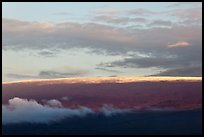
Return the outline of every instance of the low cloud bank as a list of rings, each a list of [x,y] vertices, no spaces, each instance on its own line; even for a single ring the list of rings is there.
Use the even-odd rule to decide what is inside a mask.
[[[73,117],[75,116],[82,117],[87,115],[90,114],[102,113],[106,116],[111,116],[117,114],[125,113],[130,112],[130,109],[122,109],[114,108],[113,106],[105,104],[104,105],[103,107],[99,109],[99,112],[95,112],[95,111],[89,108],[81,106],[81,107],[75,109],[65,108],[62,105],[60,101],[54,99],[46,101],[43,105],[38,103],[36,100],[31,100],[23,99],[16,97],[14,98],[9,100],[9,101],[8,105],[2,105],[2,124],[6,124],[25,123],[48,123],[57,121],[62,120],[69,117]]]

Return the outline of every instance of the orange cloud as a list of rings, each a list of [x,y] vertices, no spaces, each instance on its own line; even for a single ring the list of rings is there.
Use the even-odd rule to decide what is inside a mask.
[[[169,45],[168,44],[168,48],[182,47],[190,46],[190,43],[188,42],[182,41],[180,41],[173,44]]]

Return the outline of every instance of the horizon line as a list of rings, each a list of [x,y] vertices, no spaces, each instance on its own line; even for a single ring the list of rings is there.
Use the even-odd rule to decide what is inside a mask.
[[[108,76],[100,76],[96,77],[76,77],[62,78],[58,78],[42,79],[38,79],[20,80],[14,81],[2,82],[3,86],[5,84],[25,83],[38,82],[54,82],[66,80],[66,82],[75,83],[81,83],[79,82],[85,83],[89,82],[90,83],[100,83],[104,81],[116,80],[118,80],[114,82],[131,82],[148,81],[170,81],[183,80],[198,81],[202,81],[202,76],[198,77],[192,77],[170,76],[112,76],[114,77]],[[88,80],[90,81],[87,81]]]

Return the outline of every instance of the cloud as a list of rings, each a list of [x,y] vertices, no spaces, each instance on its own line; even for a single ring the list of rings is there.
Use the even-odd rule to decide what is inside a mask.
[[[127,25],[133,23],[137,24],[138,22],[139,24],[147,22],[148,20],[144,18],[140,17],[130,17],[124,16],[126,17],[122,16],[124,17],[115,16],[105,15],[101,15],[99,16],[95,16],[93,19],[93,21],[98,21],[111,24],[120,25]]]
[[[140,17],[135,17],[137,18],[131,18],[130,20],[136,23],[136,22],[143,23],[147,22],[148,20],[148,19]]]
[[[108,23],[117,24],[125,25],[130,22],[129,17],[118,17],[108,16],[102,15],[104,16],[98,16],[94,17],[95,22],[96,21],[100,21]]]
[[[132,109],[122,109],[114,108],[112,105],[104,104],[102,108],[99,110],[106,116],[112,116],[116,114],[118,114],[127,113],[132,111]]]
[[[171,21],[163,20],[156,20],[147,25],[152,26],[171,26],[172,24],[172,22]]]
[[[194,7],[193,8],[181,9],[181,8],[173,10],[166,12],[167,16],[168,14],[174,16],[175,16],[181,19],[189,19],[193,20],[202,19],[202,8]]]
[[[2,50],[21,50],[25,49],[34,50],[32,49],[43,50],[38,54],[46,56],[53,56],[53,54],[57,54],[59,50],[68,50],[85,48],[91,51],[91,53],[114,55],[119,55],[124,57],[124,59],[119,61],[114,61],[105,65],[110,64],[114,66],[133,67],[135,68],[140,67],[158,67],[160,68],[171,69],[172,67],[181,68],[185,66],[190,66],[201,63],[202,53],[202,22],[200,25],[196,20],[195,23],[185,24],[181,21],[189,21],[194,14],[203,14],[191,8],[191,10],[185,9],[181,9],[191,13],[189,13],[178,20],[182,22],[173,23],[170,27],[160,27],[161,24],[170,25],[171,20],[155,20],[155,24],[160,23],[159,27],[142,28],[134,27],[135,23],[125,26],[121,27],[117,27],[117,23],[109,25],[107,25],[96,23],[83,23],[83,24],[71,22],[57,23],[27,22],[18,20],[6,19],[3,18],[2,25],[3,29],[2,34]],[[48,70],[41,70],[40,77],[61,77],[77,76],[77,74],[68,71]],[[128,57],[128,52],[132,51],[136,56],[138,53],[146,55],[150,53],[154,55],[149,58]],[[180,11],[177,15],[175,9],[161,13],[164,15],[180,17]],[[128,20],[136,19],[137,20],[146,21],[143,15],[141,19],[130,16]],[[102,16],[103,18],[112,19],[119,18],[116,16]],[[202,18],[199,15],[192,20]],[[185,46],[185,48],[175,48],[181,46]],[[57,51],[50,53],[49,51],[53,51],[55,48]],[[152,22],[148,19],[146,23]],[[80,72],[79,76],[81,76]]]
[[[62,107],[63,107],[63,106],[60,101],[59,101],[55,99],[51,99],[51,100],[46,101],[46,105],[50,106],[51,107],[60,107],[58,108]]]
[[[93,13],[98,14],[111,15],[117,14],[121,13],[121,11],[114,9],[99,9],[101,10],[97,10]]]
[[[67,73],[52,71],[42,71],[39,73],[39,77],[42,78],[63,78],[70,77],[79,76],[85,74],[82,72],[67,72]]]
[[[67,66],[60,68],[55,68],[58,70],[44,70],[40,71],[37,75],[23,74],[21,74],[9,73],[5,75],[10,78],[23,79],[34,79],[38,78],[42,79],[47,78],[65,78],[70,77],[83,76],[89,73],[89,71],[81,69],[69,67]]]
[[[122,60],[115,61],[106,63],[101,63],[97,65],[101,66],[99,65],[106,67],[118,67],[116,66],[127,68],[127,67],[134,68],[146,68],[155,67],[164,68],[175,67],[179,65],[183,65],[180,63],[185,63],[180,61],[183,61],[179,58],[172,56],[166,56],[166,57],[162,55],[163,56],[159,56],[143,57],[134,57],[126,58]]]
[[[171,69],[164,71],[161,72],[157,74],[151,75],[152,76],[181,76],[196,77],[202,77],[202,67],[200,66],[195,66],[195,67],[179,68],[175,69]]]
[[[144,16],[148,15],[151,15],[157,13],[146,9],[139,8],[137,9],[133,9],[126,11],[126,13],[136,15],[144,15],[142,16],[146,15]]]
[[[173,3],[167,6],[168,9],[169,7],[172,8],[179,8],[177,7],[182,8],[184,6],[196,7],[200,7],[202,5],[201,2],[177,2]]]
[[[55,49],[59,49],[82,48],[100,48],[104,49],[108,45],[121,45],[133,43],[134,39],[127,33],[122,29],[115,29],[114,27],[92,23],[82,24],[66,22],[67,23],[60,23],[56,24],[50,23],[28,22],[24,22],[16,20],[8,19],[3,19],[3,49],[7,49],[20,50],[21,48],[26,49],[51,49],[49,50]],[[6,39],[9,37],[11,39]]]
[[[61,120],[68,117],[77,116],[84,116],[88,114],[92,113],[92,109],[91,111],[90,109],[85,107],[81,107],[77,109],[60,108],[45,106],[40,104],[34,100],[31,100],[23,99],[15,97],[15,98],[9,100],[9,104],[7,105],[3,105],[2,108],[2,112],[3,124],[18,123],[24,122],[33,123],[47,123],[56,121]]]
[[[202,70],[201,63],[202,65],[201,55],[203,54],[198,54],[197,56],[193,54],[191,55],[185,54],[184,49],[179,56],[179,52],[176,54],[169,54],[167,51],[166,53],[164,52],[160,54],[156,53],[153,53],[143,57],[139,56],[134,56],[115,61],[103,63],[99,63],[98,66],[100,66],[103,68],[112,68],[116,67],[131,68],[157,68],[161,70],[161,73],[155,75],[170,76],[198,76],[202,75]],[[189,50],[188,48],[187,51]]]
[[[193,44],[197,42],[201,41],[202,32],[201,31],[201,26],[174,26],[170,29],[166,28],[132,29],[131,27],[123,28],[119,28],[112,26],[94,23],[86,23],[82,24],[66,22],[65,23],[51,24],[43,25],[43,23],[35,22],[25,22],[17,20],[3,19],[3,37],[2,41],[3,45],[3,49],[10,49],[14,50],[27,49],[36,49],[40,50],[47,49],[51,50],[54,49],[68,50],[72,48],[86,48],[91,49],[95,52],[97,50],[99,51],[104,50],[107,54],[116,53],[120,54],[122,53],[126,53],[130,51],[140,51],[145,52],[153,50],[161,50],[165,47],[168,42],[172,42],[180,40],[189,42]],[[46,55],[51,53],[46,52],[42,52],[41,55]],[[11,39],[6,39],[9,37]],[[134,18],[131,19],[134,20]]]
[[[69,117],[73,117],[76,116],[81,117],[85,116],[89,114],[95,114],[100,113],[105,115],[106,116],[111,116],[117,114],[126,113],[130,112],[130,109],[119,109],[115,108],[111,105],[104,104],[104,106],[97,112],[89,108],[81,106],[81,107],[73,109],[68,108],[64,108],[61,104],[60,101],[54,99],[46,101],[46,105],[39,104],[37,101],[33,100],[22,99],[17,97],[14,98],[9,100],[9,101],[8,105],[2,105],[2,124],[6,124],[25,123],[46,123],[55,122]]]
[[[56,53],[55,53],[51,51],[41,51],[37,54],[44,57],[52,57],[56,56]]]
[[[188,42],[182,41],[180,41],[173,44],[169,45],[168,44],[168,48],[182,47],[190,46],[191,44]]]
[[[95,69],[104,71],[114,73],[121,73],[121,71],[116,70],[112,69],[108,69],[104,67],[98,66],[100,67],[96,67]]]

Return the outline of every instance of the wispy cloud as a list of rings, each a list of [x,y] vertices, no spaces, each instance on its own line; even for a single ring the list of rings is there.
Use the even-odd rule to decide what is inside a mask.
[[[53,70],[54,69],[48,70],[44,70],[40,71],[37,75],[25,74],[23,74],[9,73],[5,75],[10,78],[25,79],[25,78],[28,79],[45,78],[63,78],[70,77],[83,76],[89,73],[89,71],[87,70],[65,66],[66,67],[57,68]]]
[[[100,66],[96,67],[95,69],[104,71],[114,73],[122,73],[122,72],[117,70],[111,69],[110,69]]]
[[[183,77],[187,76],[202,77],[202,67],[200,66],[193,66],[191,67],[186,67],[182,68],[170,69],[163,71],[162,71],[159,73],[152,75],[150,76],[185,76]]]

